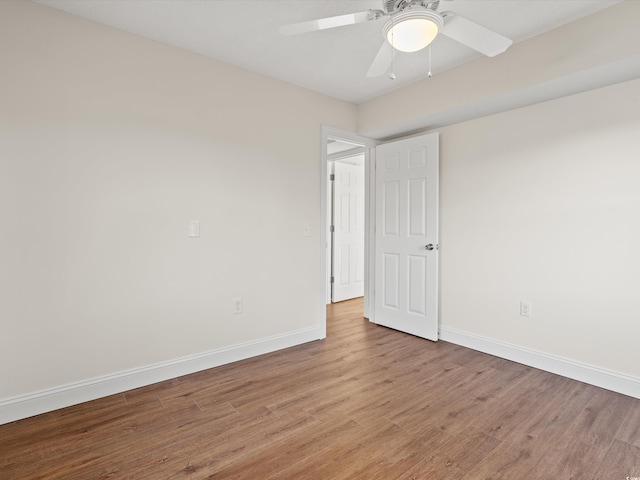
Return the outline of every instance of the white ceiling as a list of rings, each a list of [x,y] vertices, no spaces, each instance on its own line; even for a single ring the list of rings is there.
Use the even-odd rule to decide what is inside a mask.
[[[278,30],[282,25],[342,14],[381,8],[382,0],[35,0],[40,3],[173,46],[177,47],[354,103],[360,103],[427,77],[428,49],[418,53],[398,55],[395,62],[396,81],[385,76],[369,80],[365,75],[383,40],[381,31],[386,19],[290,37],[281,35]],[[518,42],[618,3],[623,0],[455,0],[441,2],[440,10],[456,12]],[[434,41],[432,52],[432,70],[435,75],[481,55],[441,35]]]

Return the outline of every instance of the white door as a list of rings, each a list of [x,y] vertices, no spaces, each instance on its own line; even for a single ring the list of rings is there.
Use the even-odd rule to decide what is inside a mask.
[[[334,214],[333,269],[333,290],[332,301],[336,302],[364,296],[364,217],[365,211],[364,204],[365,186],[364,165],[354,165],[335,161],[334,180]]]
[[[438,216],[439,135],[435,133],[376,146],[375,299],[375,323],[435,341],[438,337]]]

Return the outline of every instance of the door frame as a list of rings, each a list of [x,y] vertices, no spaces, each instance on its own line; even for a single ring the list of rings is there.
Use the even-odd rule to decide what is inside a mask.
[[[321,185],[320,189],[321,199],[320,248],[321,256],[319,303],[319,314],[322,338],[326,338],[326,302],[328,293],[326,280],[327,276],[327,209],[328,167],[329,157],[327,153],[327,145],[329,140],[336,140],[348,143],[364,144],[365,150],[365,244],[364,277],[365,281],[364,298],[364,317],[373,322],[373,307],[374,273],[372,268],[374,264],[372,256],[374,254],[373,243],[374,239],[373,230],[375,223],[375,171],[373,167],[375,163],[375,146],[381,143],[375,140],[341,129],[322,125],[321,130]]]

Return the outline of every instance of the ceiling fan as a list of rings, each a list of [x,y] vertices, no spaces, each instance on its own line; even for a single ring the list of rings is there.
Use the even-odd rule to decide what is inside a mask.
[[[371,21],[377,20],[383,17],[389,17],[382,30],[384,40],[366,75],[370,78],[382,75],[389,69],[396,51],[405,52],[416,52],[430,45],[440,33],[487,56],[493,57],[503,52],[513,43],[511,39],[505,37],[454,12],[438,12],[441,0],[382,0],[382,10],[370,10],[287,25],[280,28],[280,32],[285,35],[293,35]]]

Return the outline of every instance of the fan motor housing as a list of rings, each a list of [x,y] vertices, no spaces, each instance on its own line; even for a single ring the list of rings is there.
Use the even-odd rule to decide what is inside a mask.
[[[429,8],[433,10],[436,10],[441,0],[382,0],[382,10],[387,14],[393,14],[404,10],[409,7],[414,5],[418,5],[425,8]]]
[[[382,8],[385,13],[390,14],[395,12],[400,9],[399,8],[399,4],[405,3],[405,0],[383,0],[383,4]]]

